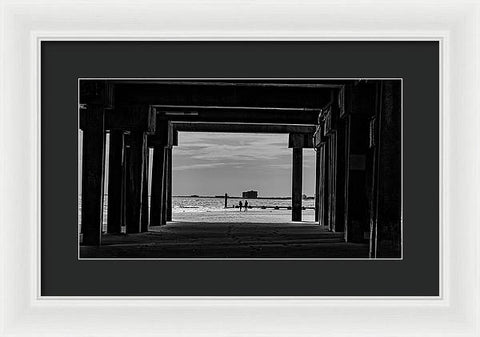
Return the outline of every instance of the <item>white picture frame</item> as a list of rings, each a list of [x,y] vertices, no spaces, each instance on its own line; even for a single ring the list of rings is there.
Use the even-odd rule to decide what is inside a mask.
[[[214,335],[283,336],[327,335],[332,336],[480,336],[480,248],[479,212],[480,177],[479,173],[480,115],[479,95],[480,89],[480,3],[473,1],[360,1],[348,0],[340,2],[250,1],[243,2],[227,1],[66,1],[42,0],[36,1],[1,1],[0,164],[0,271],[0,335],[5,336],[56,335],[63,336],[151,335],[182,336]],[[281,297],[240,298],[232,297],[41,297],[39,288],[40,192],[40,81],[39,47],[42,40],[340,40],[344,41],[387,40],[434,40],[440,42],[440,239],[441,254],[440,297],[426,297]]]

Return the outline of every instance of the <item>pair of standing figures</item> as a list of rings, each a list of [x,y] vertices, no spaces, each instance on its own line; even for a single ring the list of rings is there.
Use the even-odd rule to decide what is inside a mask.
[[[244,209],[244,211],[247,211],[248,207],[248,201],[245,200],[244,204],[242,204],[242,201],[239,201],[239,210],[242,211],[242,206]]]

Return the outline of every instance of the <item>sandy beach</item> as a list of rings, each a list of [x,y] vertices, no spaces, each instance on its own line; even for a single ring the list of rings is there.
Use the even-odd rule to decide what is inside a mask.
[[[101,246],[80,246],[80,255],[83,258],[213,258],[363,258],[368,257],[368,245],[349,243],[344,242],[343,233],[334,233],[316,224],[302,222],[276,223],[258,223],[238,222],[234,223],[206,222],[188,222],[172,221],[163,226],[153,226],[148,232],[135,234],[104,234]]]
[[[283,209],[248,209],[247,212],[232,208],[212,210],[189,212],[182,209],[175,209],[174,207],[172,214],[172,221],[184,222],[233,223],[287,223],[291,222],[291,210]],[[314,221],[314,210],[307,209],[302,212],[303,222],[310,223]]]

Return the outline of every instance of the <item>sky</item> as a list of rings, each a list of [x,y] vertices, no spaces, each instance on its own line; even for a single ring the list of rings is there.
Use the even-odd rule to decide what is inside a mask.
[[[288,148],[288,134],[261,134],[180,132],[178,146],[174,147],[172,153],[173,162],[172,191],[173,195],[223,195],[227,193],[233,196],[241,196],[242,191],[257,190],[262,197],[275,196],[291,196],[292,150]],[[314,196],[315,164],[315,154],[313,149],[304,149],[303,170],[303,193],[309,196]]]
[[[288,148],[288,134],[259,134],[179,132],[179,144],[172,149],[172,194],[178,196],[195,195],[223,195],[227,193],[232,196],[241,196],[242,191],[257,190],[260,197],[266,197],[291,196],[292,150]],[[315,153],[313,149],[303,149],[303,193],[309,196],[314,196],[315,169]],[[82,159],[79,155],[79,194],[81,192]],[[107,135],[106,144],[106,165],[108,165],[108,155],[109,139]],[[82,154],[82,136],[80,131],[79,138],[79,153]],[[108,168],[105,172],[105,192],[108,185]]]

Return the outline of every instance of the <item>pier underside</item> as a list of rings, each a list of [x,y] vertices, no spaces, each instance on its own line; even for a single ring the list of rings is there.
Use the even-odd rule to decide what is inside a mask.
[[[386,80],[241,80],[207,81],[176,80],[116,81],[87,79],[80,82],[79,123],[82,141],[81,220],[80,244],[83,256],[112,257],[358,257],[382,258],[401,255],[402,242],[401,221],[402,190],[401,169],[401,80]],[[178,132],[279,133],[288,134],[288,147],[291,151],[291,199],[289,220],[300,223],[303,219],[303,149],[315,149],[315,175],[314,224],[304,223],[299,228],[286,223],[278,224],[268,231],[260,224],[239,226],[236,222],[217,227],[204,221],[203,226],[172,223],[173,149],[178,146]],[[107,231],[103,231],[103,207],[105,191],[108,196]],[[197,237],[204,230],[210,232],[208,237]],[[125,238],[122,227],[130,237]],[[225,193],[222,186],[218,193]]]
[[[80,258],[94,257],[99,258],[269,258],[368,258],[368,244],[346,243],[343,238],[343,233],[333,233],[313,222],[293,223],[209,223],[187,222],[170,222],[163,226],[151,226],[148,232],[128,235],[120,234],[105,234],[101,246],[80,246]]]

